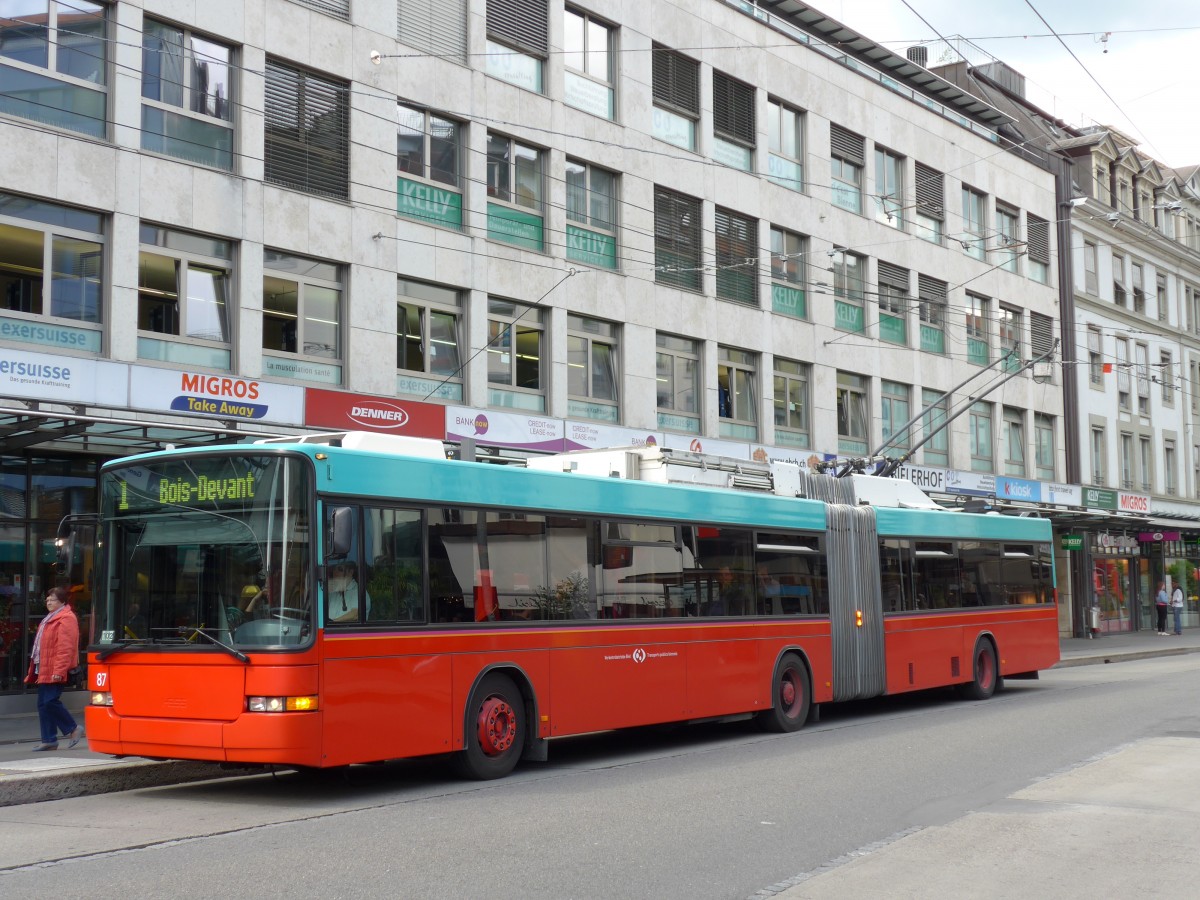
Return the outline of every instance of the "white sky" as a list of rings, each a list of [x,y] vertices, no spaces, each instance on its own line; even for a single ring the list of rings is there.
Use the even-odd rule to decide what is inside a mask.
[[[1141,150],[1172,168],[1200,164],[1200,109],[1197,104],[1200,45],[1200,3],[1188,0],[992,0],[863,0],[815,0],[819,10],[901,55],[909,44],[939,37],[962,36],[1026,76],[1026,98],[1071,125],[1108,124],[1141,141]],[[1071,53],[1050,31],[1060,34]],[[1107,42],[1100,41],[1104,32],[1110,32]]]

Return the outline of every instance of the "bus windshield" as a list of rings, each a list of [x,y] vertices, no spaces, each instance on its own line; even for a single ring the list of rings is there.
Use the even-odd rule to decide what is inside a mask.
[[[101,482],[101,539],[107,573],[106,592],[97,606],[97,635],[102,657],[127,648],[169,645],[173,649],[211,652],[220,648],[244,660],[239,647],[293,647],[311,641],[314,629],[313,606],[308,586],[311,555],[308,500],[311,482],[307,464],[299,458],[267,454],[175,456],[105,469]]]

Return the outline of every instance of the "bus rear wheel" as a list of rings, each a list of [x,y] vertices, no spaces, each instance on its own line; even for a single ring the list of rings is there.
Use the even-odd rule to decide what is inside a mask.
[[[802,660],[794,654],[787,654],[780,661],[773,677],[773,707],[759,714],[759,723],[765,730],[782,733],[798,731],[808,719],[811,701],[811,689],[807,670]]]
[[[496,673],[486,675],[473,691],[467,709],[464,748],[456,757],[456,766],[461,775],[480,780],[500,778],[510,773],[520,758],[524,747],[526,726],[524,699],[510,677]]]
[[[995,649],[989,640],[983,638],[977,642],[973,655],[973,680],[959,687],[962,697],[973,700],[984,700],[990,698],[995,692],[999,683],[998,667]]]

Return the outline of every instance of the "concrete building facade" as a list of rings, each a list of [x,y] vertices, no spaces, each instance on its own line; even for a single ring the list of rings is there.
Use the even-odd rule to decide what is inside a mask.
[[[901,472],[949,501],[979,495],[1033,512],[1086,506],[1068,479],[1060,334],[1059,203],[1053,166],[1010,149],[1007,113],[801,3],[514,0],[400,0],[395,5],[306,0],[92,2],[49,0],[0,30],[0,463],[8,473],[2,617],[10,634],[5,688],[22,667],[40,588],[53,574],[42,552],[59,515],[93,506],[96,463],[136,450],[361,424],[477,442],[483,456],[645,440],[743,457],[825,462],[914,452]],[[1194,484],[1188,403],[1174,402],[1178,486]],[[1181,320],[1183,281],[1171,273],[1166,297]],[[1148,244],[1144,277],[1158,277]],[[1197,367],[1192,348],[1172,362]]]

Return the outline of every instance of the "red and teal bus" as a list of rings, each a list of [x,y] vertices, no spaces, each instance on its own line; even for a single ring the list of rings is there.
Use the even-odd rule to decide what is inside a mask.
[[[325,767],[451,753],[464,773],[480,779],[505,775],[522,759],[544,760],[553,738],[650,724],[753,716],[772,731],[797,731],[817,704],[953,685],[972,698],[987,698],[1006,677],[1032,677],[1059,659],[1050,523],[1044,520],[863,502],[856,480],[790,473],[785,494],[449,460],[440,443],[350,434],[302,441],[163,451],[109,463],[102,470],[95,642],[89,647],[87,734],[92,750],[110,754],[296,767]]]

